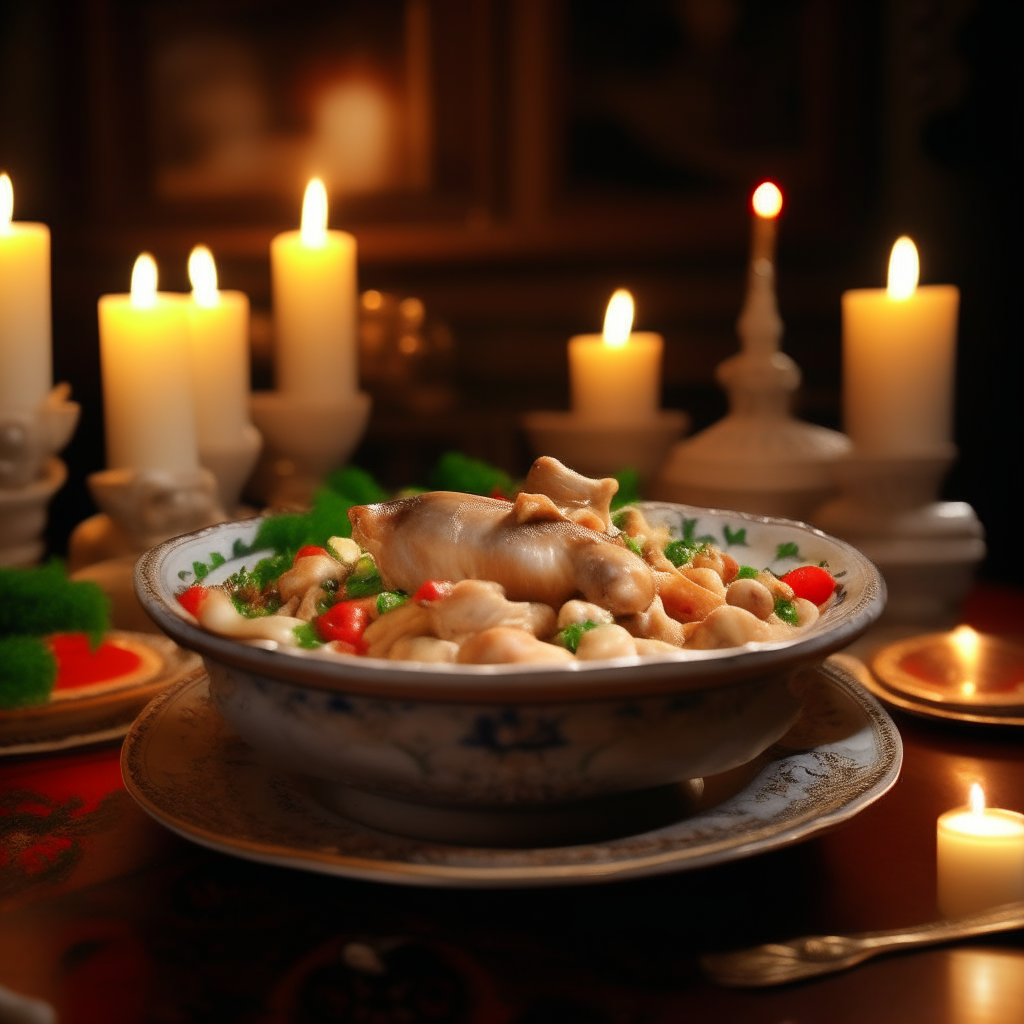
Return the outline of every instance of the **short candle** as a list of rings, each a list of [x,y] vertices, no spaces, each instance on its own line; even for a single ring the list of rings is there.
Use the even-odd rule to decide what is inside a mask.
[[[250,369],[249,364],[249,299],[243,292],[219,290],[216,266],[212,253],[206,246],[196,246],[190,255],[188,264],[189,276],[193,289],[188,307],[192,376],[199,450],[213,450],[233,447],[242,438],[249,424]]]
[[[300,230],[281,233],[271,241],[271,261],[275,342],[274,355],[277,390],[310,399],[332,401],[353,396],[357,390],[357,317],[356,240],[350,233],[328,230],[327,193],[320,179],[312,179],[304,196]]]
[[[98,304],[107,460],[109,469],[184,471],[198,469],[198,455],[193,408],[187,306],[184,296],[157,292],[157,267],[150,253],[140,254],[133,269],[130,295],[102,295]]]
[[[629,291],[621,289],[613,294],[607,308],[603,334],[578,335],[570,339],[568,348],[572,409],[576,415],[593,423],[620,424],[647,422],[655,417],[660,406],[660,379],[663,342],[661,335],[651,332],[631,332],[635,307]]]
[[[893,456],[914,456],[941,453],[952,443],[952,406],[959,292],[953,285],[918,286],[919,262],[916,248],[910,238],[902,237],[892,246],[887,289],[855,289],[842,295],[843,341],[843,398],[845,431],[863,454]]]
[[[939,912],[946,917],[963,916],[1005,903],[1024,900],[1024,815],[1006,810],[985,808],[984,791],[975,783],[971,788],[969,807],[949,811],[939,817],[937,824],[937,900]]]
[[[50,231],[45,224],[13,221],[14,196],[12,183],[8,174],[0,174],[0,413],[33,413],[45,400],[52,386],[51,294],[50,284]]]

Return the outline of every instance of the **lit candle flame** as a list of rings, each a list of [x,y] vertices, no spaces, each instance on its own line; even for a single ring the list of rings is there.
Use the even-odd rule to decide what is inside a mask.
[[[969,805],[972,813],[979,815],[983,813],[985,809],[985,795],[981,786],[977,782],[971,785],[969,796]]]
[[[301,238],[304,245],[315,248],[325,246],[327,235],[328,209],[326,189],[321,179],[313,177],[308,184],[304,196],[301,221]]]
[[[765,219],[774,219],[780,214],[783,203],[783,194],[776,184],[770,181],[765,181],[754,190],[751,200],[752,206],[756,215]]]
[[[948,636],[957,652],[964,661],[972,662],[976,660],[980,643],[980,636],[972,627],[965,625],[960,625]]]
[[[188,262],[188,271],[195,301],[202,307],[215,307],[219,302],[218,282],[216,266],[212,253],[206,246],[198,245],[191,251]]]
[[[903,300],[910,298],[915,292],[919,277],[919,258],[915,243],[907,236],[901,236],[893,245],[889,262],[887,292],[890,299]]]
[[[9,175],[5,173],[0,173],[0,233],[6,234],[10,231],[13,215],[13,186]]]
[[[629,291],[624,289],[617,289],[611,297],[606,312],[603,329],[603,340],[605,345],[613,348],[617,348],[625,346],[630,336],[634,317],[634,304],[633,299]]]
[[[156,263],[151,254],[144,252],[136,260],[133,268],[131,282],[131,305],[137,308],[150,308],[156,305],[157,295],[158,272]]]

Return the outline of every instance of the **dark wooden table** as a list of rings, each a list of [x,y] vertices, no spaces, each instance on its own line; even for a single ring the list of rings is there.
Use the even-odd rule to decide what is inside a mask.
[[[1020,732],[937,724],[894,713],[906,746],[902,778],[885,798],[830,834],[780,852],[714,868],[650,880],[573,888],[485,892],[397,888],[266,867],[209,852],[173,837],[139,810],[120,786],[116,747],[0,763],[0,985],[51,1001],[62,1023],[347,1022],[354,1024],[665,1024],[679,1022],[830,1024],[1020,1024],[1024,1019],[1024,937],[1017,933],[877,960],[842,975],[774,990],[730,991],[709,985],[696,968],[696,954],[804,934],[898,927],[935,917],[935,820],[939,813],[963,802],[970,782],[981,781],[992,805],[1024,810],[1024,746]],[[964,620],[991,633],[1022,633],[1024,593],[981,587],[967,604]]]

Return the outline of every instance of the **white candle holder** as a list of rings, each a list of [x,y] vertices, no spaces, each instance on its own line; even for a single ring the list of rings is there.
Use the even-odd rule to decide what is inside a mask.
[[[641,489],[650,486],[671,447],[685,433],[691,418],[684,411],[659,411],[647,420],[617,424],[598,422],[571,412],[537,411],[524,415],[524,425],[535,454],[553,456],[583,475],[601,477],[608,476],[628,467],[639,471]]]
[[[747,297],[737,325],[743,351],[719,364],[715,377],[730,397],[730,412],[722,420],[673,448],[656,483],[653,495],[659,499],[805,520],[835,489],[831,466],[850,451],[851,443],[844,434],[795,419],[790,412],[792,396],[801,384],[801,372],[793,360],[779,349],[784,326],[777,310],[773,265],[764,258],[752,262]]]
[[[344,463],[356,448],[366,428],[371,408],[371,396],[363,391],[342,399],[327,401],[276,391],[259,391],[250,396],[252,418],[265,440],[265,449],[250,487],[256,497],[272,507],[308,507],[315,491],[329,471]]]
[[[985,555],[984,529],[971,506],[964,502],[937,501],[939,488],[957,453],[953,444],[919,456],[869,455],[855,451],[832,467],[842,493],[813,513],[814,524],[854,544],[878,565],[886,580],[889,597],[883,619],[893,623],[909,623],[925,626],[953,625],[962,601],[973,582],[976,567]]]
[[[70,385],[63,383],[54,388],[40,407],[32,413],[5,413],[0,416],[0,565],[29,566],[39,561],[46,549],[41,537],[46,523],[48,503],[67,478],[67,466],[55,455],[69,443],[78,422],[81,407],[70,399]]]
[[[86,480],[92,496],[102,511],[79,524],[72,533],[69,543],[68,566],[71,572],[102,561],[141,553],[169,538],[226,520],[227,516],[220,502],[217,481],[207,468],[174,471],[156,470],[110,469],[91,474]]]
[[[255,467],[263,446],[263,437],[253,425],[247,423],[233,445],[212,446],[199,444],[199,460],[202,466],[210,471],[216,479],[219,501],[222,506],[231,516],[238,510],[242,489]]]

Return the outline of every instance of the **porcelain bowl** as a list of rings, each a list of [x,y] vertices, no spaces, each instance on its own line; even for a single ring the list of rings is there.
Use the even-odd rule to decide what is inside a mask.
[[[195,579],[193,563],[208,563],[215,552],[226,561],[203,580],[213,584],[263,556],[257,551],[236,559],[231,553],[253,542],[261,519],[223,524],[172,539],[147,552],[136,565],[135,586],[141,602],[154,621],[179,644],[202,655],[210,678],[210,696],[223,716],[247,742],[280,764],[333,786],[349,800],[374,797],[409,804],[461,808],[537,807],[659,786],[713,775],[751,760],[780,738],[800,714],[801,695],[793,674],[852,641],[879,617],[885,601],[884,582],[870,561],[847,544],[803,523],[652,501],[641,505],[648,518],[694,537],[710,536],[741,563],[782,573],[799,564],[826,562],[842,586],[837,602],[796,640],[726,649],[544,666],[439,665],[361,658],[329,659],[315,652],[252,645],[212,635],[193,624],[174,596]]]

